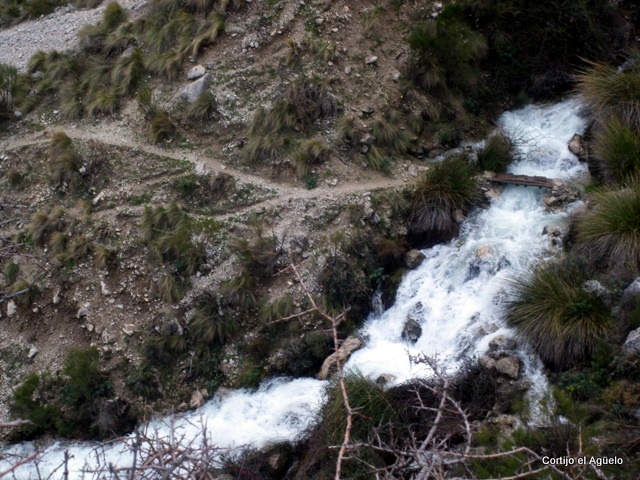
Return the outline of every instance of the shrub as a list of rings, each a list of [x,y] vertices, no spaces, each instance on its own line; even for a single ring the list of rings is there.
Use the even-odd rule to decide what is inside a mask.
[[[239,256],[244,271],[249,275],[261,278],[272,276],[275,272],[280,257],[282,253],[282,249],[275,234],[270,236],[265,236],[263,230],[259,225],[255,227],[256,237],[251,241],[243,237],[238,237],[234,238],[229,241],[229,248]]]
[[[133,93],[140,83],[144,74],[144,55],[140,49],[136,49],[128,55],[119,57],[114,64],[111,73],[111,81],[114,90],[118,95],[122,96]]]
[[[480,81],[481,72],[479,67],[479,63],[487,53],[487,44],[484,36],[450,15],[443,14],[436,20],[429,20],[417,26],[411,31],[408,41],[414,55],[415,67],[412,71],[412,75],[417,83],[427,90],[450,87],[459,88],[465,91],[473,91]]]
[[[606,182],[614,182],[618,183],[640,174],[640,135],[629,123],[623,122],[617,118],[611,117],[596,134],[593,144],[593,154],[598,163],[598,169]]]
[[[21,434],[22,438],[30,439],[48,431],[54,430],[57,420],[60,416],[60,410],[55,406],[50,404],[46,401],[51,392],[52,383],[50,378],[45,376],[42,377],[36,373],[32,373],[26,377],[22,383],[13,392],[9,407],[11,413],[14,417],[26,420],[30,420],[33,424],[22,427]]]
[[[367,153],[366,157],[368,166],[372,169],[380,172],[389,173],[391,164],[391,162],[377,146],[371,145]]]
[[[397,122],[391,122],[384,119],[381,119],[374,122],[372,128],[377,144],[384,147],[393,149],[397,154],[405,154],[409,149],[411,144],[410,135],[404,130],[399,127]]]
[[[492,171],[498,173],[504,173],[513,160],[513,144],[503,133],[497,133],[489,138],[486,142],[485,146],[478,152],[478,166],[481,170]]]
[[[434,165],[419,179],[412,194],[412,204],[409,231],[409,240],[414,244],[429,246],[453,238],[458,232],[458,224],[452,216],[457,209],[465,213],[481,199],[479,187],[475,175],[475,168],[463,157],[450,157]]]
[[[231,279],[224,281],[221,285],[220,292],[223,297],[226,304],[233,307],[237,307],[243,310],[249,310],[257,306],[257,299],[255,294],[256,282],[255,277],[244,271],[243,273]]]
[[[584,274],[571,265],[559,264],[549,264],[538,268],[520,277],[511,281],[511,294],[506,306],[508,324],[517,330],[520,336],[529,342],[544,361],[558,368],[564,368],[574,361],[579,360],[592,353],[596,347],[599,340],[606,335],[611,322],[608,308],[601,297],[583,287]]]
[[[625,270],[636,271],[640,265],[640,187],[635,182],[620,190],[607,189],[592,195],[590,202],[592,206],[577,222],[577,235],[578,249],[586,253],[588,258],[597,264],[603,264],[611,268]]]
[[[112,265],[115,261],[115,252],[107,247],[102,245],[97,245],[94,249],[94,254],[95,264],[96,268],[100,269],[104,269]]]
[[[359,143],[362,136],[362,133],[358,127],[356,117],[352,116],[343,116],[338,120],[336,130],[336,135],[339,140],[352,147],[356,147]]]
[[[49,168],[52,175],[52,180],[56,189],[67,186],[72,192],[78,187],[81,181],[80,172],[81,165],[81,160],[75,152],[72,145],[72,141],[63,131],[58,131],[53,134],[49,149]]]
[[[221,299],[209,293],[205,293],[194,300],[195,314],[189,325],[189,332],[195,341],[221,345],[225,344],[227,340],[239,331],[240,326],[236,317],[228,313],[223,313],[223,303]]]

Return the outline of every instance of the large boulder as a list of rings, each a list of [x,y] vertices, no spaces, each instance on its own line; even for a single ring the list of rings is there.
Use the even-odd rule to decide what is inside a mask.
[[[558,212],[564,209],[567,204],[574,202],[580,198],[580,190],[575,186],[569,183],[556,179],[554,179],[552,188],[548,189],[543,198],[543,202],[548,211]]]
[[[489,343],[489,349],[491,352],[504,351],[512,351],[517,347],[517,342],[513,339],[504,335],[498,335],[492,339]]]
[[[569,150],[581,160],[585,160],[586,154],[586,150],[584,146],[582,136],[576,133],[569,142],[568,146]]]
[[[640,277],[637,277],[632,283],[627,286],[623,292],[621,303],[626,306],[630,307],[635,306],[636,298],[640,297]]]
[[[337,373],[337,364],[338,358],[342,366],[347,361],[351,354],[362,347],[363,343],[361,339],[355,336],[351,336],[346,339],[338,349],[338,350],[325,359],[318,377],[321,380],[326,380]]]
[[[192,103],[196,102],[198,99],[205,91],[210,84],[211,80],[211,74],[206,74],[198,79],[188,84],[180,91],[179,96],[182,100]]]

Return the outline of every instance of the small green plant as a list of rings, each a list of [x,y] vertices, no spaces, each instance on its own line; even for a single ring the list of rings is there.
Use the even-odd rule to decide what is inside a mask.
[[[560,368],[564,368],[572,362],[581,359],[594,352],[599,340],[606,336],[611,320],[609,310],[601,297],[583,287],[584,275],[575,267],[564,264],[550,264],[537,268],[521,277],[511,281],[511,296],[506,307],[508,323],[533,346],[544,361]]]
[[[318,183],[316,177],[312,175],[310,175],[305,178],[304,183],[305,181],[305,187],[309,190],[311,190],[317,187]]]

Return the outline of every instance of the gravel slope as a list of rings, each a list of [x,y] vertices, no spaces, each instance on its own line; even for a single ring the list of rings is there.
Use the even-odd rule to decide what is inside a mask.
[[[39,50],[56,50],[63,51],[77,48],[77,31],[86,24],[96,24],[101,20],[103,10],[108,2],[104,2],[101,6],[91,10],[76,10],[71,7],[62,7],[52,14],[30,21],[21,23],[12,28],[0,31],[0,63],[14,65],[20,70],[24,71],[31,56]],[[118,3],[127,10],[137,10],[147,2],[144,0],[122,0]]]

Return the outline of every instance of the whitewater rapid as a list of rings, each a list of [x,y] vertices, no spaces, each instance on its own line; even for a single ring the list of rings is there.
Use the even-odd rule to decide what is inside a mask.
[[[463,359],[476,356],[487,350],[489,341],[497,335],[510,333],[502,318],[501,301],[504,297],[506,280],[546,257],[558,253],[547,236],[542,234],[544,227],[566,225],[567,213],[548,213],[542,203],[543,190],[508,186],[489,208],[471,214],[461,227],[461,234],[453,241],[424,251],[426,258],[418,268],[407,273],[400,284],[394,305],[383,313],[372,314],[359,333],[367,344],[350,358],[345,368],[360,371],[374,380],[383,375],[395,384],[429,373],[410,362],[409,355],[421,353],[437,357],[443,368],[454,369]],[[317,420],[317,414],[325,398],[325,382],[310,378],[292,379],[267,379],[257,391],[240,390],[217,394],[200,409],[173,418],[174,425],[185,443],[201,435],[204,425],[211,442],[224,449],[250,445],[258,448],[273,442],[295,440]],[[585,121],[579,116],[580,102],[574,98],[553,105],[533,106],[503,114],[497,126],[514,141],[520,157],[510,168],[511,173],[543,176],[569,180],[586,174],[586,168],[566,147],[574,133],[584,133]],[[61,464],[65,449],[70,453],[69,479],[81,478],[81,469],[97,467],[92,459],[97,444],[57,442],[47,447],[39,461],[39,471],[45,477]],[[531,394],[541,396],[547,382],[537,358],[523,350],[524,372],[532,386]],[[124,467],[132,464],[132,453],[127,444],[121,442],[100,447],[102,459]],[[400,336],[409,316],[421,324],[423,334],[413,346]],[[147,431],[162,437],[169,429],[169,420],[158,419],[147,424]],[[4,451],[27,455],[37,447],[31,443],[22,443]],[[33,465],[24,465],[16,474],[16,478],[36,478]]]

